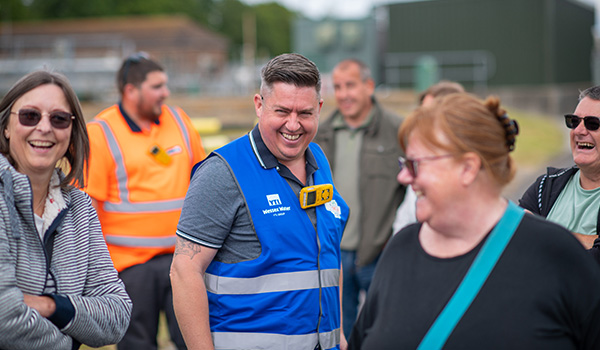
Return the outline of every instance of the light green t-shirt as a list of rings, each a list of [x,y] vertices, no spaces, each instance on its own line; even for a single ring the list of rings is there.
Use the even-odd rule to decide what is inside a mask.
[[[547,219],[563,226],[573,232],[588,235],[597,235],[596,228],[598,217],[598,212],[600,205],[600,188],[589,190],[583,189],[580,184],[580,172],[578,171],[569,181],[562,191],[548,214]]]

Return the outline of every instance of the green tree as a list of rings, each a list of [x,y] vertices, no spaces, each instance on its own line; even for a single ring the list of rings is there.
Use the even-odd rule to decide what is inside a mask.
[[[237,0],[217,0],[215,3],[215,10],[212,17],[210,19],[210,23],[215,30],[227,36],[230,40],[230,57],[234,59],[240,59],[243,43],[243,30],[242,26],[244,13],[251,11],[251,7]]]
[[[256,15],[257,31],[257,51],[259,55],[270,57],[291,51],[291,27],[294,20],[298,15],[277,3],[272,2],[263,4],[256,5],[253,9]]]
[[[217,0],[215,3],[215,16],[211,23],[216,30],[230,38],[232,47],[230,52],[233,59],[240,59],[242,50],[244,37],[243,34],[243,18],[245,14],[250,14],[255,17],[257,42],[256,52],[261,56],[271,57],[291,50],[291,25],[297,14],[275,2],[260,4],[251,7],[237,0]]]
[[[208,24],[208,19],[213,9],[214,0],[129,0],[125,1],[117,0],[87,0],[83,2],[79,0],[2,0],[11,5],[12,12],[10,20],[19,20],[48,19],[96,17],[131,15],[165,14],[184,13],[201,23]]]
[[[26,18],[29,11],[28,7],[24,5],[22,0],[2,0],[0,3],[0,21],[4,22],[8,22],[22,19]]]
[[[0,0],[0,21],[6,22],[11,21],[96,17],[165,14],[186,14],[199,23],[229,38],[231,44],[230,49],[230,57],[234,59],[240,59],[243,45],[243,15],[250,13],[256,17],[257,53],[262,56],[271,56],[291,51],[291,25],[297,14],[274,2],[250,6],[238,0],[85,0]]]

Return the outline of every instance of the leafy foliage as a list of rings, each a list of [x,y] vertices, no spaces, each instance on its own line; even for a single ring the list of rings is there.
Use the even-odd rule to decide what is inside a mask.
[[[257,34],[257,52],[264,56],[270,56],[290,51],[291,29],[292,22],[297,14],[274,2],[250,6],[238,0],[87,0],[83,2],[79,0],[1,0],[0,5],[0,21],[5,22],[13,21],[100,17],[135,15],[176,14],[184,13],[200,24],[224,35],[230,39],[231,45],[231,57],[235,59],[241,56],[243,44],[243,17],[250,14],[256,18]]]
[[[254,8],[256,14],[257,32],[257,44],[259,54],[266,57],[272,57],[286,52],[290,52],[291,48],[291,28],[293,21],[297,15],[275,2],[257,5]]]
[[[233,58],[237,58],[241,57],[241,53],[243,42],[243,19],[244,13],[250,11],[250,7],[247,5],[237,0],[220,0],[215,3],[215,10],[211,19],[213,27],[217,31],[226,35],[231,40],[232,46],[230,49],[230,53]]]

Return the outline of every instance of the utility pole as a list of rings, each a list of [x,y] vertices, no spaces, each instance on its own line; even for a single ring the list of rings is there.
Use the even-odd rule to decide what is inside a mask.
[[[255,90],[253,75],[254,65],[255,67],[256,43],[256,15],[252,12],[246,12],[243,16],[243,42],[242,57],[244,74],[246,79],[246,88],[251,92]]]

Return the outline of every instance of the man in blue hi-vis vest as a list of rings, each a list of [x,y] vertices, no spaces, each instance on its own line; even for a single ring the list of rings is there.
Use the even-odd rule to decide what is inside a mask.
[[[274,58],[262,69],[260,93],[253,97],[259,124],[246,135],[215,151],[196,167],[184,204],[177,230],[177,243],[171,271],[175,312],[188,349],[343,349],[347,346],[341,330],[340,291],[340,243],[349,212],[348,207],[333,185],[329,164],[321,148],[312,142],[317,131],[322,101],[320,94],[320,74],[314,63],[299,54],[284,54]]]

